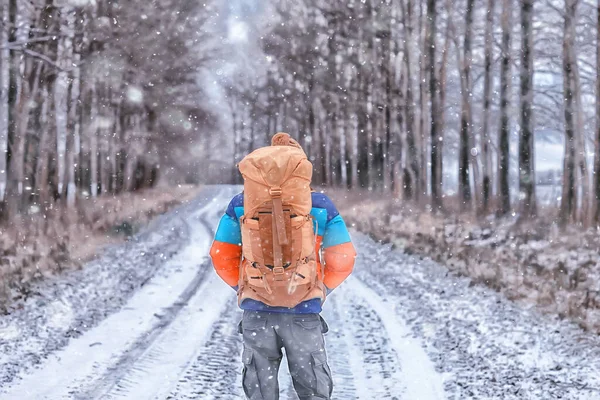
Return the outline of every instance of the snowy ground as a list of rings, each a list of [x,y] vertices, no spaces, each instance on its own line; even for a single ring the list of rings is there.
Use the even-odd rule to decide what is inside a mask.
[[[207,255],[214,227],[236,187],[206,187],[197,200],[162,217],[133,242],[107,250],[105,255],[85,268],[39,286],[39,295],[11,316],[0,317],[0,399],[240,399],[241,342],[236,330],[241,313],[236,308],[234,293],[213,274]],[[489,290],[470,286],[468,280],[449,276],[446,269],[430,261],[396,252],[356,232],[353,237],[360,253],[355,274],[327,300],[324,315],[331,329],[326,342],[335,383],[334,400],[360,399],[435,400],[442,399],[600,399],[600,340],[565,322],[556,321],[521,308]],[[286,368],[282,368],[282,400],[295,399]]]

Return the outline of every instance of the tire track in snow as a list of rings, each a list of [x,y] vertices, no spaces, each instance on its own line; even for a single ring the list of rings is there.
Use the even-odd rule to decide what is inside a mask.
[[[406,328],[398,321],[393,309],[378,295],[355,278],[351,278],[348,282],[338,289],[325,305],[324,315],[330,327],[330,331],[326,337],[326,344],[334,381],[334,399],[353,400],[387,399],[392,400],[441,400],[445,398],[443,392],[437,392],[441,377],[433,369],[429,369],[430,362],[417,341],[406,335]],[[173,400],[201,399],[206,400],[228,400],[244,398],[241,388],[241,339],[237,332],[237,324],[241,316],[237,311],[234,296],[213,327],[210,337],[195,357],[194,361],[180,377],[177,386],[166,399]],[[284,356],[280,369],[281,400],[297,400],[287,366],[287,360]]]
[[[136,354],[144,352],[135,349],[143,343],[151,342],[150,338],[160,336],[157,332],[166,329],[185,305],[182,299],[182,293],[196,286],[201,279],[197,275],[206,278],[206,274],[212,270],[206,257],[216,219],[226,205],[235,188],[212,187],[203,192],[194,203],[169,213],[170,219],[163,219],[163,223],[169,225],[173,219],[180,219],[191,225],[191,235],[176,256],[159,269],[153,278],[145,283],[119,311],[109,316],[97,326],[72,341],[62,350],[52,354],[37,370],[24,376],[17,384],[5,389],[6,399],[47,399],[52,400],[94,398],[93,390],[103,390],[114,385],[114,379],[122,372],[115,372],[114,364],[127,365],[138,371],[147,370],[148,365],[133,365]],[[159,359],[164,355],[149,351],[148,358]],[[203,269],[199,269],[198,262],[207,261]],[[163,315],[157,315],[157,310],[167,310]],[[151,235],[143,240],[156,240]],[[216,282],[215,287],[224,288]],[[123,382],[130,378],[125,376]]]
[[[219,289],[223,290],[222,285],[215,285],[212,273],[212,265],[210,259],[205,259],[197,273],[175,302],[169,307],[164,309],[159,321],[151,330],[140,336],[137,340],[105,374],[90,388],[84,393],[75,397],[77,399],[109,399],[130,398],[132,393],[140,397],[140,390],[149,390],[143,379],[152,378],[152,371],[164,368],[165,359],[171,359],[170,369],[174,369],[177,375],[181,363],[187,363],[191,355],[187,356],[185,352],[178,354],[173,354],[170,348],[173,344],[180,344],[179,339],[187,328],[184,323],[170,329],[185,307],[199,306],[189,304],[193,297],[198,297],[199,292],[207,291],[206,298],[210,298],[214,295],[218,296]],[[209,238],[214,236],[213,225],[206,220],[209,212],[208,203],[196,216]],[[201,308],[198,312],[192,311],[185,317],[203,318],[206,324],[211,316],[205,314]],[[160,386],[164,388],[169,382],[165,382]],[[222,191],[219,191],[215,196],[216,199]],[[192,230],[187,221],[188,229]],[[162,373],[169,374],[168,370]],[[140,388],[141,383],[145,388]],[[221,306],[217,302],[215,306]],[[165,379],[165,375],[160,378]]]
[[[351,335],[352,329],[348,327],[347,321],[342,317],[346,315],[345,305],[341,304],[338,294],[338,292],[330,297],[324,307],[324,311],[323,315],[327,322],[330,330],[326,337],[326,341],[330,367],[332,371],[334,383],[334,390],[333,394],[334,398],[353,400],[368,398],[370,394],[365,389],[365,384],[364,369],[361,360],[356,358],[357,350]]]
[[[242,366],[241,359],[242,343],[241,336],[237,332],[237,326],[241,318],[241,312],[237,308],[237,303],[233,295],[222,313],[218,321],[214,324],[210,337],[202,346],[187,369],[181,374],[175,388],[171,392],[167,399],[182,399],[225,400],[244,398],[241,387],[241,374]]]
[[[435,369],[433,363],[425,352],[419,340],[413,338],[411,331],[400,321],[393,304],[389,304],[376,292],[368,287],[356,277],[350,277],[345,284],[344,290],[350,303],[354,302],[355,306],[350,306],[348,315],[358,329],[354,337],[362,338],[359,331],[369,324],[373,324],[370,336],[362,336],[363,343],[372,343],[379,341],[393,355],[395,359],[390,365],[388,355],[374,347],[366,353],[367,357],[365,361],[367,365],[371,362],[375,364],[379,363],[379,369],[385,362],[389,367],[381,370],[385,379],[384,385],[389,392],[383,396],[374,398],[443,400],[446,398],[443,386],[443,378]],[[395,387],[389,385],[390,379],[398,381]],[[398,387],[403,387],[403,396],[395,397],[399,395]],[[357,315],[352,315],[352,310],[360,310]],[[398,363],[400,368],[395,368],[393,362]]]
[[[145,351],[139,358],[122,373],[112,386],[102,391],[93,393],[93,398],[102,399],[129,399],[133,398],[146,399],[165,399],[171,390],[196,354],[204,349],[213,329],[222,319],[223,314],[227,313],[228,309],[235,310],[226,299],[231,295],[231,289],[221,285],[216,276],[211,276],[202,286],[185,307],[177,318]]]
[[[402,399],[414,400],[410,397],[404,398],[405,384],[402,374],[402,368],[408,367],[401,364],[391,342],[390,333],[383,326],[382,318],[361,296],[357,297],[355,291],[350,292],[346,282],[335,295],[339,310],[342,304],[344,310],[339,322],[340,329],[344,331],[344,337],[348,349],[346,354],[353,364],[353,370],[358,371],[361,391],[359,395],[360,399],[372,398],[398,400]]]

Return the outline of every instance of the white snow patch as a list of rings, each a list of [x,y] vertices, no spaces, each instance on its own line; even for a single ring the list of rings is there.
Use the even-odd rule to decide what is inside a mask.
[[[0,327],[0,340],[10,341],[16,338],[21,334],[20,329],[16,326],[17,325],[13,323],[9,325],[4,327]]]
[[[56,299],[49,304],[47,311],[48,312],[47,319],[47,324],[52,328],[60,329],[66,326],[70,326],[73,322],[75,314],[72,308],[68,303],[61,299]]]
[[[412,337],[410,330],[400,322],[399,317],[390,305],[385,303],[379,295],[356,278],[351,276],[345,284],[354,295],[364,298],[370,306],[380,317],[383,324],[389,335],[393,347],[401,364],[403,378],[406,383],[406,398],[417,400],[441,400],[446,399],[443,387],[443,376],[436,371],[432,362],[424,351],[420,341]]]

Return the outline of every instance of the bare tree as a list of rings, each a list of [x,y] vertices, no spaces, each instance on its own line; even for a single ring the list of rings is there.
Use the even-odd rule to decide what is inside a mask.
[[[573,48],[575,40],[575,18],[578,0],[566,0],[565,5],[564,26],[563,49],[563,77],[564,95],[565,135],[565,153],[563,167],[563,183],[560,216],[561,225],[566,225],[570,220],[574,220],[576,216],[577,206],[577,188],[575,176],[576,152],[576,125],[575,116],[574,71],[576,60],[573,58],[574,54]]]
[[[498,174],[499,206],[498,211],[500,215],[506,215],[510,210],[509,162],[510,161],[509,146],[510,125],[509,116],[510,81],[511,59],[512,4],[512,0],[503,0],[502,15],[501,21],[502,29],[501,61],[500,84],[500,124],[499,137]]]
[[[533,93],[532,89],[533,79],[533,38],[532,29],[533,7],[533,0],[521,0],[521,50],[520,93],[521,110],[520,117],[519,158],[519,180],[520,192],[522,197],[521,206],[522,217],[527,218],[533,217],[536,213],[535,177],[534,160],[534,137],[532,115],[532,107]]]
[[[460,130],[459,149],[459,196],[462,209],[470,208],[472,194],[471,190],[469,168],[470,150],[472,142],[471,134],[472,130],[471,117],[471,47],[474,0],[468,0],[465,16],[465,28],[463,44],[463,52],[461,70],[461,86],[462,100]]]
[[[493,35],[495,4],[495,0],[488,0],[486,14],[484,62],[484,93],[483,110],[482,133],[482,211],[485,212],[489,211],[489,204],[493,188],[492,184],[493,178],[491,145],[490,128],[490,115],[491,97],[493,85],[492,65],[494,56],[493,51]]]
[[[414,52],[413,47],[414,36],[413,31],[413,4],[412,0],[400,0],[402,24],[405,37],[403,41],[405,73],[406,76],[405,103],[406,101],[405,112],[407,167],[404,172],[404,197],[409,198],[418,197],[417,183],[420,179],[420,160],[419,156],[416,136],[417,130],[417,126],[414,84],[415,75],[413,72],[413,56]]]
[[[0,0],[0,93],[0,204],[3,204],[6,186],[7,168],[7,151],[8,129],[9,122],[8,117],[8,97],[10,74],[9,76],[10,54],[8,46],[4,45],[9,42],[9,35],[10,31],[9,24],[9,0]]]
[[[431,103],[430,123],[431,143],[431,185],[432,207],[438,210],[442,208],[442,156],[443,142],[441,132],[439,128],[440,109],[438,103],[439,103],[440,89],[436,74],[436,44],[437,26],[436,19],[437,15],[436,8],[436,2],[433,0],[427,0],[427,16],[429,27],[427,34],[428,62],[429,84]]]
[[[581,193],[580,208],[577,217],[579,222],[586,226],[588,225],[590,214],[590,185],[588,169],[587,150],[583,112],[584,114],[581,89],[582,87],[576,47],[574,41],[571,49],[572,53],[571,57],[572,63],[572,84],[574,99],[575,142],[576,150],[577,179],[581,188]],[[577,21],[577,7],[580,0],[574,1],[573,12],[573,24],[576,25]],[[577,34],[575,30],[573,37]]]
[[[596,23],[597,23],[596,30],[596,93],[595,138],[594,174],[594,196],[595,200],[594,205],[594,212],[593,221],[598,229],[600,226],[600,0],[598,0],[597,6]]]

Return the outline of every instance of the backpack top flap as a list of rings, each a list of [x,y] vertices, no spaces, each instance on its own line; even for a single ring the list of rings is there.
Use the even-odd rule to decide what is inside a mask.
[[[239,165],[239,169],[244,179],[244,199],[245,215],[253,216],[260,207],[270,203],[273,199],[273,192],[280,192],[282,204],[289,207],[296,213],[300,215],[309,215],[312,207],[311,192],[310,186],[312,175],[312,165],[303,150],[292,146],[269,146],[255,150],[244,158]]]

